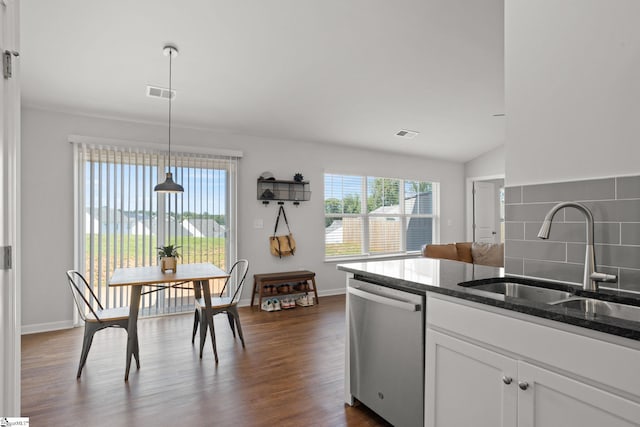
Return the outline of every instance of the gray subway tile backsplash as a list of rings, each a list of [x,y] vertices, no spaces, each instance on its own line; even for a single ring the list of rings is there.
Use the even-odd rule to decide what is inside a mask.
[[[566,263],[545,261],[533,260],[527,260],[523,260],[524,266],[524,275],[547,279],[575,283],[581,283],[584,269],[582,264]]]
[[[622,241],[621,244],[626,245],[640,245],[640,223],[621,223],[621,237]]]
[[[590,209],[596,222],[640,222],[640,199],[629,199],[627,200],[584,201],[583,204]],[[566,209],[565,221],[584,221],[584,215],[574,208]]]
[[[574,242],[586,242],[586,224],[584,220],[580,223],[566,223],[553,221],[549,236],[549,241]],[[620,223],[596,223],[594,227],[594,236],[596,242],[610,244],[620,244]],[[525,240],[536,240],[538,232],[543,222],[525,222]]]
[[[615,178],[608,179],[604,179],[546,184],[531,185],[523,187],[523,203],[546,202],[558,202],[574,200],[594,200],[615,199]]]
[[[514,258],[531,259],[554,261],[566,261],[566,249],[567,243],[561,242],[552,242],[539,240],[535,241],[506,240],[505,245],[507,255]]]
[[[509,187],[505,188],[505,203],[507,204],[520,203],[522,202],[522,187],[518,186],[514,187]]]
[[[539,204],[521,204],[505,205],[505,220],[509,222],[526,221],[542,221],[547,213],[555,204],[553,203],[543,203]],[[564,221],[564,211],[559,211],[555,216],[554,220]]]
[[[525,234],[525,223],[521,222],[505,222],[505,234],[508,235],[511,240],[524,240]]]
[[[582,282],[586,235],[584,214],[573,208],[562,209],[555,215],[549,241],[542,241],[536,237],[545,214],[559,201],[578,201],[587,206],[593,213],[595,224],[596,261],[599,271],[612,274],[619,274],[619,284],[603,284],[602,286],[640,291],[640,176],[579,181],[507,187],[505,191],[505,273],[578,283]]]
[[[640,270],[631,269],[627,269],[621,268],[619,274],[620,288],[631,291],[640,292]]]
[[[521,258],[515,258],[505,257],[505,270],[511,274],[520,275],[524,275],[523,268],[523,264],[524,260]]]
[[[631,177],[622,177],[616,178],[617,186],[617,199],[621,199],[640,198],[640,176],[635,176]]]
[[[640,269],[640,246],[604,245],[596,248],[597,263],[600,265],[613,266],[627,268]]]

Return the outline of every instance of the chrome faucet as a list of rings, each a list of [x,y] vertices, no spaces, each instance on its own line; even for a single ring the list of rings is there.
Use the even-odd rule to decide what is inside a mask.
[[[596,270],[594,239],[594,222],[592,213],[587,207],[580,203],[576,202],[562,202],[554,206],[546,215],[537,237],[541,239],[548,239],[553,218],[556,213],[561,209],[567,207],[572,207],[582,212],[586,218],[586,247],[584,271],[583,282],[583,289],[589,291],[598,292],[598,282],[617,282],[617,276],[598,272]]]

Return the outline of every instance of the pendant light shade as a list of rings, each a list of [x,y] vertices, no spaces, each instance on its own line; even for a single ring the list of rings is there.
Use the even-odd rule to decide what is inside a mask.
[[[166,178],[164,182],[159,184],[154,187],[154,192],[167,193],[180,193],[184,192],[184,188],[180,185],[173,181],[173,175],[170,170],[171,170],[171,105],[173,96],[172,87],[172,58],[178,56],[178,50],[176,46],[168,44],[164,47],[163,51],[164,55],[169,57],[169,115],[168,138],[168,170],[166,173]]]
[[[167,172],[165,181],[155,186],[154,189],[155,192],[164,193],[179,193],[184,192],[184,188],[180,185],[174,182],[171,172]]]

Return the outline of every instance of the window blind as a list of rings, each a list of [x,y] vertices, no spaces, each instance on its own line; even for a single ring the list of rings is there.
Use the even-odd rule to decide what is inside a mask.
[[[331,258],[355,256],[364,257],[373,255],[396,254],[419,251],[424,244],[432,243],[437,225],[437,183],[389,178],[331,174],[327,173],[324,180],[325,190],[325,257]]]
[[[236,197],[238,157],[232,156],[179,152],[171,154],[173,178],[185,188],[184,194],[153,193],[154,186],[165,177],[167,157],[165,152],[148,148],[138,148],[74,143],[77,166],[76,181],[76,266],[86,277],[105,307],[110,308],[125,306],[129,304],[129,289],[125,287],[112,289],[108,288],[108,280],[115,268],[158,265],[157,247],[166,244],[179,245],[180,263],[210,262],[223,269],[228,270],[236,258]],[[155,315],[193,310],[193,292],[182,287],[144,294],[141,303],[141,315]]]

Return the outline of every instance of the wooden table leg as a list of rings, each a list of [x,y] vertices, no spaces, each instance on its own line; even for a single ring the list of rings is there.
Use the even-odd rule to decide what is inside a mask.
[[[216,346],[215,330],[213,322],[211,303],[211,296],[209,286],[209,281],[208,280],[204,281],[199,281],[204,299],[205,303],[205,313],[206,325],[209,329],[212,342],[213,352],[214,352],[215,362],[218,363],[217,344]]]
[[[138,339],[137,328],[137,323],[142,286],[131,286],[130,311],[127,331],[128,335],[127,344],[126,367],[125,376],[125,381],[128,381],[132,355],[135,355],[138,370],[140,368]]]

